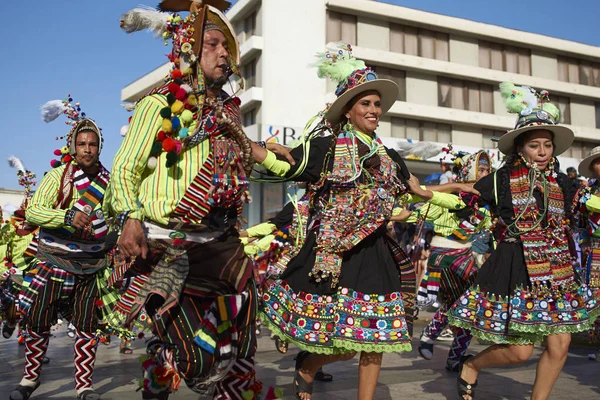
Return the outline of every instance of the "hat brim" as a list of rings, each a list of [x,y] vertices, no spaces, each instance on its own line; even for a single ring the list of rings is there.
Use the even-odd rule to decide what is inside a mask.
[[[370,91],[375,91],[379,93],[381,100],[381,108],[384,115],[393,105],[398,97],[399,89],[397,84],[391,80],[383,79],[376,79],[359,85],[346,91],[333,102],[327,111],[325,117],[331,124],[339,124],[344,118],[343,114],[345,106],[356,96],[363,92]]]
[[[205,19],[215,24],[224,35],[226,40],[226,47],[234,65],[239,66],[240,62],[240,54],[239,43],[233,27],[230,22],[220,10],[209,5],[206,5],[205,12]],[[193,47],[194,54],[201,55],[201,48],[204,36],[204,28],[205,22],[198,18],[194,26],[194,42]]]
[[[514,142],[517,137],[529,131],[536,130],[545,130],[553,132],[554,154],[555,157],[565,152],[572,145],[574,138],[574,133],[570,128],[560,125],[551,125],[538,125],[528,126],[513,130],[508,132],[502,136],[500,138],[498,142],[498,150],[504,154],[507,155],[511,154],[514,150]]]
[[[600,153],[596,153],[591,155],[590,155],[583,159],[580,163],[578,167],[578,171],[579,175],[584,176],[588,178],[594,178],[591,168],[592,163],[597,159],[600,159]]]

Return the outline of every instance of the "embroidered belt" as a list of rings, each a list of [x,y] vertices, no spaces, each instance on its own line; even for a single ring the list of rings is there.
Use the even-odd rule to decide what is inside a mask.
[[[224,232],[212,232],[208,231],[204,232],[194,232],[165,228],[149,221],[144,221],[143,224],[146,235],[149,239],[161,240],[178,239],[198,243],[207,243],[212,241],[222,235]]]

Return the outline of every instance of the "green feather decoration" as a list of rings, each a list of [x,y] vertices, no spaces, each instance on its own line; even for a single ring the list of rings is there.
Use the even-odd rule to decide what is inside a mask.
[[[538,100],[533,89],[525,86],[516,86],[512,83],[508,82],[502,82],[499,86],[501,95],[508,113],[518,113],[527,108],[532,110],[538,106]]]
[[[356,70],[366,68],[364,61],[356,59],[352,56],[351,47],[349,44],[342,42],[338,42],[332,47],[328,47],[327,51],[322,53],[317,53],[317,62],[313,66],[317,67],[318,71],[317,72],[319,77],[323,78],[327,77],[339,84],[347,81],[348,77]]]
[[[560,110],[553,104],[549,102],[546,102],[542,104],[542,109],[547,112],[552,116],[555,121],[559,121],[560,117]]]

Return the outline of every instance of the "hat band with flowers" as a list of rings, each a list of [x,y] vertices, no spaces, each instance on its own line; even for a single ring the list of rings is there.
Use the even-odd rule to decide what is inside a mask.
[[[335,92],[336,96],[340,96],[349,90],[357,86],[365,83],[371,81],[377,80],[378,78],[376,72],[369,67],[353,71],[346,81],[339,84]]]

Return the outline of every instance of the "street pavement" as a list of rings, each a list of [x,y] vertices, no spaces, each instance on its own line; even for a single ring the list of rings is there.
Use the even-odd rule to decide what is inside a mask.
[[[427,361],[420,358],[416,349],[418,342],[416,337],[413,342],[413,352],[406,354],[386,354],[375,394],[376,400],[399,399],[421,400],[456,399],[456,374],[448,372],[444,369],[447,351],[451,342],[437,342],[433,360]],[[94,377],[94,386],[106,400],[141,399],[141,393],[135,392],[142,370],[137,358],[145,352],[144,339],[133,342],[135,350],[132,355],[120,355],[117,339],[107,346],[100,344]],[[588,360],[588,353],[593,353],[596,349],[572,344],[568,360],[549,399],[579,400],[600,399],[600,362]],[[47,355],[51,358],[51,363],[43,366],[42,383],[31,399],[76,399],[73,380],[73,340],[66,335],[66,327],[62,326],[51,339]],[[523,365],[509,368],[495,368],[480,374],[476,400],[529,399],[535,375],[535,370],[542,348],[537,346],[532,359]],[[263,329],[257,354],[257,375],[263,382],[265,388],[274,385],[284,389],[285,399],[294,399],[292,383],[295,349],[291,345],[288,354],[283,355],[277,352],[267,330]],[[350,361],[326,366],[325,371],[334,374],[334,381],[330,383],[315,383],[313,399],[357,399],[358,357]],[[13,338],[8,340],[0,339],[0,400],[5,399],[22,378],[24,348]],[[169,398],[176,400],[196,400],[200,397],[182,385],[181,389]],[[485,348],[475,340],[469,351],[475,353]],[[416,332],[420,332],[428,314],[424,314],[417,322]]]

